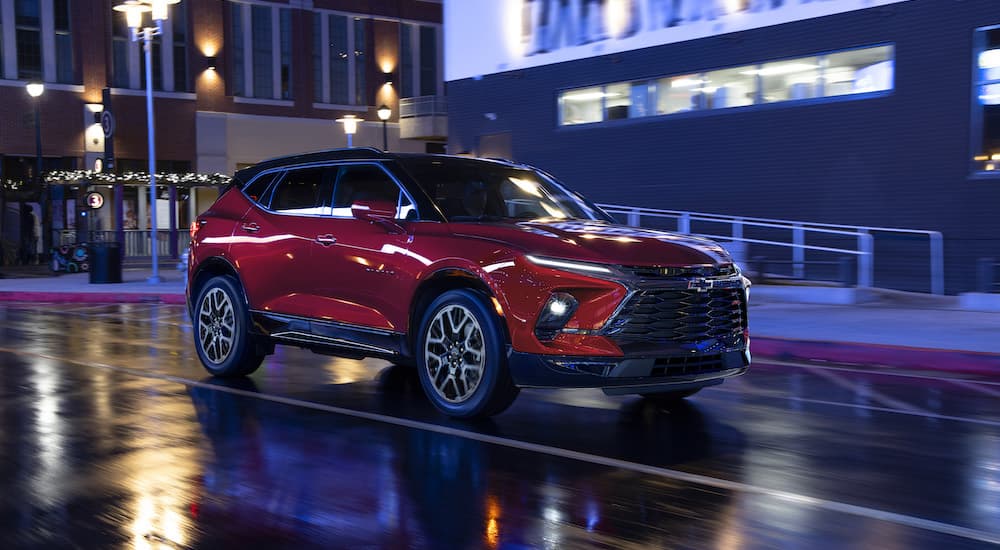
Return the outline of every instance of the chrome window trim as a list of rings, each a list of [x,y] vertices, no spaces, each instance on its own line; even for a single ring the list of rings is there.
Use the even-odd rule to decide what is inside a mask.
[[[420,213],[418,204],[400,180],[385,167],[383,160],[363,159],[352,160],[320,161],[286,165],[278,167],[269,168],[260,172],[245,184],[240,187],[240,192],[252,203],[260,209],[273,215],[303,217],[308,217],[349,220],[354,218],[350,216],[340,216],[329,214],[306,214],[283,212],[271,209],[269,205],[266,207],[246,194],[245,190],[261,177],[278,172],[287,172],[292,170],[314,168],[336,168],[353,165],[375,165],[392,180],[403,195],[407,197],[417,214],[417,220],[396,220],[414,222],[423,220]],[[273,180],[267,189],[267,193],[272,193],[281,180],[277,180],[277,185]],[[400,203],[397,199],[397,210]]]

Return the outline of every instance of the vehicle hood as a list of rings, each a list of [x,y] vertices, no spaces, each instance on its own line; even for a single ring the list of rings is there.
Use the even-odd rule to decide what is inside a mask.
[[[722,246],[708,239],[664,231],[619,225],[598,221],[542,219],[537,220],[503,223],[455,223],[452,230],[456,235],[497,241],[531,254],[612,264],[640,266],[683,266],[705,264],[715,265],[733,262],[732,258]]]

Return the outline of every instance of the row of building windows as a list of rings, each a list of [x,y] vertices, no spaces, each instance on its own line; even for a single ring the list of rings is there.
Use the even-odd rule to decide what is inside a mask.
[[[813,56],[640,81],[618,83],[563,91],[559,96],[559,125],[587,124],[620,119],[637,118],[686,112],[746,106],[788,101],[888,91],[893,89],[894,61],[893,45],[884,45],[823,54]]]
[[[8,79],[43,79],[50,82],[73,83],[77,80],[74,74],[74,54],[72,46],[72,31],[70,7],[70,0],[5,0],[0,3],[0,77]]]
[[[1,0],[0,5],[0,79],[42,79],[49,82],[79,83],[79,76],[74,73],[70,0]],[[232,91],[237,97],[292,100],[293,47],[292,10],[270,5],[228,1],[228,41],[232,54]],[[316,10],[312,15],[313,34],[314,90],[316,102],[341,105],[367,105],[373,100],[365,95],[367,66],[372,61],[368,47],[371,19]],[[440,94],[440,26],[402,23],[400,27],[400,97]],[[172,5],[162,33],[153,39],[153,86],[154,90],[186,92],[193,89],[188,64],[191,36],[186,1]],[[141,89],[144,85],[145,58],[138,43],[131,41],[129,31],[121,14],[108,10],[112,31],[111,56],[111,85],[116,88]]]

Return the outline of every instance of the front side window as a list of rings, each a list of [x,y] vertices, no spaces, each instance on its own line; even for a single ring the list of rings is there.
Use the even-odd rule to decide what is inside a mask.
[[[973,108],[973,128],[978,129],[973,136],[973,171],[977,172],[996,173],[1000,168],[1000,26],[977,30],[975,38],[976,43],[974,103]]]
[[[340,170],[334,193],[332,214],[336,216],[348,217],[352,216],[351,205],[360,201],[376,201],[393,203],[397,206],[396,218],[405,220],[416,219],[416,211],[411,201],[395,182],[380,166],[371,164],[344,165]]]

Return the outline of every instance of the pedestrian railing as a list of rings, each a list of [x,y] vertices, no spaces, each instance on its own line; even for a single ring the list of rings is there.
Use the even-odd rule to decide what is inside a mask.
[[[599,204],[609,214],[624,217],[623,221],[632,226],[661,223],[666,219],[678,233],[697,235],[738,244],[734,248],[745,248],[748,244],[790,250],[793,279],[806,279],[807,251],[846,255],[856,258],[857,287],[872,287],[874,282],[875,256],[875,239],[887,236],[900,236],[926,238],[929,270],[929,288],[932,294],[944,294],[943,236],[940,232],[911,229],[817,223],[789,220],[746,217],[684,211],[656,209],[613,204]],[[747,261],[744,253],[737,255],[739,260]],[[699,226],[697,231],[692,231],[692,224]],[[753,230],[760,234],[748,235]]]
[[[151,230],[124,230],[124,241],[122,245],[122,251],[123,257],[151,257]],[[67,231],[62,232],[60,238],[60,245],[70,245],[79,241],[106,242],[113,242],[119,239],[117,232],[112,230],[88,231]],[[156,232],[157,250],[159,256],[166,257],[171,255],[170,237],[172,233],[168,230],[160,230]],[[186,231],[177,230],[176,234],[178,239],[177,247],[178,253],[182,252],[190,245],[190,234]]]
[[[977,291],[984,293],[995,293],[1000,292],[1000,283],[997,276],[1000,263],[993,258],[980,258],[977,263]]]
[[[407,118],[437,115],[447,116],[447,102],[444,96],[432,95],[434,96],[425,96],[402,98],[399,100],[400,118]]]

